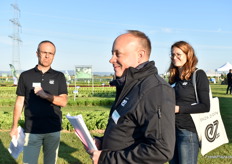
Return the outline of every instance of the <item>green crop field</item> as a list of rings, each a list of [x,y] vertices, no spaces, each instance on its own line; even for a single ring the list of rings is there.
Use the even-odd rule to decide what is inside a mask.
[[[115,91],[115,87],[95,87],[94,90],[90,87],[80,87],[78,90],[78,94],[74,94],[73,91],[75,88],[69,86],[69,101],[67,106],[62,109],[63,113],[63,130],[61,134],[61,142],[59,152],[58,164],[80,164],[82,163],[87,164],[91,164],[91,161],[82,144],[74,133],[72,128],[65,116],[68,112],[72,115],[82,114],[88,127],[90,130],[92,135],[96,135],[101,136],[103,132],[107,122],[107,118],[109,111],[110,107],[114,100]],[[211,84],[213,96],[219,97],[221,113],[223,121],[225,125],[227,133],[230,143],[222,146],[210,152],[204,156],[199,155],[198,163],[201,164],[230,164],[232,160],[232,143],[231,145],[232,137],[232,131],[230,127],[232,123],[232,95],[225,95],[226,85]],[[16,89],[15,87],[0,87],[0,117],[1,115],[0,124],[0,163],[7,164],[22,163],[22,153],[16,161],[11,157],[7,150],[11,139],[9,135],[9,130],[11,126],[14,102],[16,97],[15,93]],[[39,163],[43,163],[42,154],[41,152],[39,159]],[[20,121],[20,125],[23,125],[24,121],[22,116],[22,121]]]

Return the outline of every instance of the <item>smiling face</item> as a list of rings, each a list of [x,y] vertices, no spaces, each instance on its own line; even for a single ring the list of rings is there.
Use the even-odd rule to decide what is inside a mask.
[[[51,43],[47,42],[43,43],[40,46],[38,51],[37,52],[38,62],[38,66],[41,68],[50,68],[51,65],[53,61],[55,54],[55,48]]]
[[[109,61],[113,66],[115,73],[116,77],[120,77],[124,74],[125,70],[129,68],[130,67],[136,67],[144,61],[142,59],[144,55],[142,53],[141,48],[139,45],[138,39],[133,36],[132,35],[127,33],[122,35],[117,38],[116,39],[113,45],[112,50],[112,57]]]
[[[187,56],[180,48],[174,47],[173,46],[171,55],[172,63],[173,63],[175,67],[182,68],[185,64],[187,61]]]

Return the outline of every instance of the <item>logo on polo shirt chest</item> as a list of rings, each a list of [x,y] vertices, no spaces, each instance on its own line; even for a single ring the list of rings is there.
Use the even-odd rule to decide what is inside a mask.
[[[52,79],[50,79],[49,82],[49,84],[54,84],[54,80]]]
[[[187,82],[183,82],[182,85],[185,86],[189,83]]]

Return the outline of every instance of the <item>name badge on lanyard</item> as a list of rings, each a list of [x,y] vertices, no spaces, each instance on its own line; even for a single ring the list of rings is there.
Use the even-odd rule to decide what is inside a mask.
[[[173,83],[171,86],[173,89],[176,85],[176,83]]]
[[[119,112],[118,114],[117,110],[113,110],[115,111],[112,113],[112,118],[114,121],[116,125],[117,123],[117,122],[120,117]]]

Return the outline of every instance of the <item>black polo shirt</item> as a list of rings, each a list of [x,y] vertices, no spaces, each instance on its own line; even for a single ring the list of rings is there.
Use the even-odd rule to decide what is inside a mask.
[[[24,106],[25,110],[24,112],[25,118],[25,133],[35,133],[39,134],[55,132],[59,131],[63,128],[61,127],[62,121],[62,114],[61,107],[53,104],[47,100],[41,98],[34,93],[34,86],[41,86],[46,93],[57,96],[61,94],[67,94],[67,87],[65,77],[62,72],[56,71],[50,68],[47,72],[43,73],[39,70],[38,70],[36,65],[36,67],[27,71],[23,72],[20,76],[16,93],[19,96],[25,96]]]

